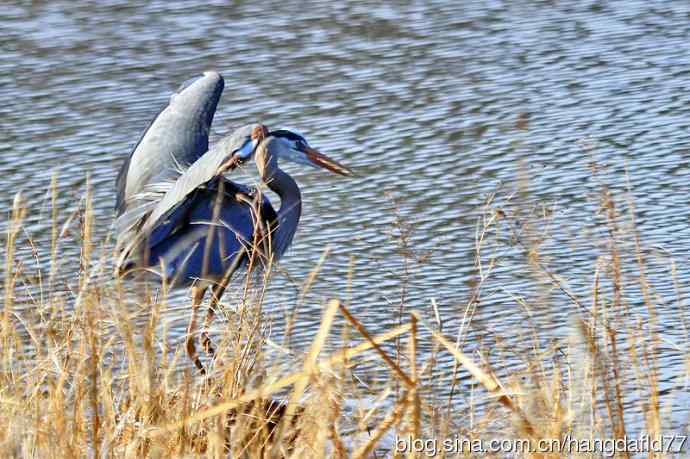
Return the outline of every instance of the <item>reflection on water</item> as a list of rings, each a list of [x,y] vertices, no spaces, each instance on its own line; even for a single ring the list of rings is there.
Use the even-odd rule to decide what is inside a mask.
[[[548,234],[541,244],[542,259],[578,293],[588,298],[596,259],[606,234],[605,220],[597,213],[597,194],[603,181],[617,194],[631,186],[637,221],[659,307],[658,324],[670,344],[661,349],[662,390],[681,386],[687,335],[677,323],[689,314],[683,304],[690,275],[687,264],[690,127],[690,51],[687,34],[690,5],[680,2],[453,2],[335,3],[318,1],[298,8],[284,2],[185,2],[183,6],[159,2],[110,1],[97,3],[45,2],[6,5],[0,23],[0,206],[5,214],[14,193],[21,189],[40,212],[31,215],[31,233],[38,243],[50,239],[47,187],[54,170],[59,174],[60,202],[70,209],[79,198],[89,171],[95,195],[99,236],[104,237],[111,223],[115,173],[152,117],[182,81],[212,67],[226,77],[226,89],[215,120],[212,141],[238,125],[259,119],[271,126],[296,126],[323,151],[356,168],[360,176],[347,180],[287,165],[304,190],[304,214],[296,239],[281,267],[290,275],[276,274],[267,302],[280,310],[293,303],[300,283],[328,245],[332,251],[299,315],[294,337],[308,339],[317,325],[323,299],[346,292],[349,266],[354,264],[351,305],[360,318],[372,328],[384,329],[397,321],[405,262],[396,237],[395,218],[414,228],[407,243],[426,260],[409,262],[405,287],[406,305],[431,316],[431,299],[437,301],[447,333],[454,335],[477,280],[474,262],[475,227],[485,196],[497,190],[499,203],[517,189],[522,176],[528,190],[510,202],[526,212],[537,201],[550,208]],[[518,330],[530,321],[554,339],[567,335],[574,306],[561,291],[545,291],[530,275],[524,253],[517,247],[503,253],[476,311],[467,349],[500,345],[518,354],[531,346]],[[182,299],[170,314],[177,320],[176,333],[183,333],[188,305]],[[669,259],[676,260],[680,304],[669,278]],[[640,299],[630,306],[634,318],[647,316]],[[635,272],[626,276],[626,286],[635,298]],[[523,294],[533,309],[522,308],[514,298]],[[77,247],[65,247],[66,254],[76,255]]]

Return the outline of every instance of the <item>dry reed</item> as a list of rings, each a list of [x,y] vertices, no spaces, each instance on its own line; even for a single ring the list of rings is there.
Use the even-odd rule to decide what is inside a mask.
[[[438,457],[597,457],[601,454],[538,450],[543,440],[619,438],[631,433],[626,417],[625,391],[637,391],[646,433],[662,436],[665,423],[660,400],[657,353],[662,339],[653,325],[657,319],[654,294],[645,275],[645,256],[634,226],[624,229],[614,196],[602,185],[601,204],[609,234],[609,244],[594,268],[590,299],[578,297],[540,256],[538,239],[509,209],[498,206],[490,195],[479,221],[475,239],[476,284],[470,294],[455,338],[446,335],[436,303],[426,312],[408,309],[409,239],[407,231],[400,247],[405,253],[398,326],[378,335],[371,332],[346,303],[335,298],[325,305],[320,326],[304,356],[291,354],[291,373],[274,364],[262,325],[263,288],[254,296],[247,288],[238,312],[230,315],[216,339],[216,357],[207,376],[198,375],[188,363],[182,346],[169,338],[163,318],[169,302],[165,285],[156,296],[143,287],[133,305],[122,283],[108,279],[108,250],[95,245],[90,190],[60,232],[56,178],[51,181],[52,222],[48,282],[43,284],[39,263],[33,282],[27,265],[15,256],[19,244],[31,244],[34,255],[43,249],[21,239],[26,209],[19,194],[13,202],[5,236],[0,364],[0,456],[5,457],[318,457],[422,457],[426,452],[394,450],[400,440],[441,440],[456,432],[473,441],[496,437],[527,440],[531,451],[479,453],[468,448],[438,452]],[[575,312],[567,349],[543,348],[537,339],[523,367],[504,370],[500,379],[483,354],[464,350],[477,307],[499,258],[497,246],[509,232],[515,245],[523,250],[535,277],[563,293]],[[640,285],[649,323],[627,320],[630,310],[621,278],[623,258],[619,244],[624,231],[632,231]],[[361,358],[388,367],[391,383],[375,389],[379,395],[373,405],[350,380],[350,370]],[[60,267],[60,251],[73,225],[79,225],[77,240],[81,248],[74,291],[59,292]],[[343,326],[344,347],[330,352],[327,343],[335,322]],[[444,394],[430,394],[438,371],[444,371],[450,382]],[[298,303],[304,302],[328,251],[306,279]],[[281,349],[287,349],[299,304],[288,313],[286,338]],[[446,369],[436,369],[439,354],[451,355],[454,364]],[[41,292],[20,305],[17,300],[21,289]],[[458,396],[483,402],[459,411]],[[610,281],[612,296],[604,298],[603,280]],[[514,302],[529,310],[530,304],[517,294]],[[460,374],[470,379],[470,384],[457,384]],[[635,380],[622,383],[631,370]],[[422,343],[433,351],[422,355]],[[538,328],[525,331],[536,337]]]

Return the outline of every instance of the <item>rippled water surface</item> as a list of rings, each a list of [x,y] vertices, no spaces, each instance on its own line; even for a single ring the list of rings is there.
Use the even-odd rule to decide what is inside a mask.
[[[690,4],[684,2],[604,1],[370,2],[312,2],[299,5],[268,0],[261,2],[184,2],[174,6],[167,2],[6,2],[0,17],[0,208],[5,216],[15,192],[22,189],[32,205],[29,230],[39,246],[50,240],[48,186],[52,172],[58,172],[61,203],[68,215],[83,192],[86,174],[90,174],[95,200],[99,240],[111,229],[115,174],[150,121],[182,82],[206,69],[218,69],[227,83],[213,126],[212,142],[238,125],[259,119],[271,126],[298,127],[316,147],[356,169],[359,175],[351,180],[285,165],[302,186],[304,205],[302,221],[293,246],[274,279],[267,302],[279,312],[293,304],[299,287],[328,245],[332,251],[300,313],[293,340],[308,342],[316,329],[324,298],[348,295],[348,273],[352,262],[351,305],[358,317],[376,333],[397,323],[400,300],[431,318],[435,300],[448,335],[455,336],[465,307],[479,283],[474,258],[476,224],[487,196],[496,191],[496,203],[512,218],[502,224],[506,243],[475,312],[466,350],[483,349],[517,356],[532,347],[527,324],[539,327],[546,343],[569,335],[577,309],[564,293],[536,277],[519,242],[510,239],[509,229],[531,220],[529,239],[540,240],[541,261],[588,303],[598,255],[606,253],[607,220],[597,204],[603,183],[620,199],[621,214],[632,203],[659,314],[656,322],[665,339],[659,351],[662,393],[673,390],[674,422],[687,424],[688,396],[685,375],[688,334],[681,324],[690,319],[687,307],[690,174]],[[625,274],[631,320],[647,320],[632,262]],[[178,337],[184,332],[188,304],[183,295],[168,314]],[[401,251],[396,214],[409,234],[410,259]],[[676,261],[677,292],[672,281],[671,260]],[[544,213],[549,224],[538,224],[537,213]],[[77,254],[78,247],[64,247],[66,254]],[[276,334],[281,329],[282,311],[276,319]],[[440,365],[450,365],[450,358],[441,356]]]

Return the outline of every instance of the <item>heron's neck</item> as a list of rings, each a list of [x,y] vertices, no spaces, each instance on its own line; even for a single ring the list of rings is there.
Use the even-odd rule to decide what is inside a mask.
[[[298,185],[290,175],[275,166],[269,175],[271,179],[267,181],[267,186],[279,196],[281,200],[280,208],[277,213],[277,220],[278,226],[274,234],[272,244],[274,248],[274,252],[279,256],[285,251],[292,241],[292,239],[298,225],[301,214],[301,194]]]

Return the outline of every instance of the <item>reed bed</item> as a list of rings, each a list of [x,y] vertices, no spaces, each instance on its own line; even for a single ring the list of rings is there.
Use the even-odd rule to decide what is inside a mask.
[[[413,310],[401,294],[398,326],[377,335],[351,311],[344,298],[334,298],[323,305],[320,326],[304,352],[289,352],[290,366],[277,366],[265,332],[261,289],[249,289],[234,312],[228,312],[221,331],[213,337],[218,351],[207,375],[200,375],[188,361],[182,341],[170,339],[162,318],[168,305],[166,288],[142,287],[133,305],[122,282],[112,279],[107,241],[93,241],[94,218],[89,190],[73,215],[61,222],[57,210],[57,188],[54,180],[51,189],[52,240],[49,247],[35,246],[23,223],[28,210],[20,195],[15,197],[6,227],[0,341],[0,456],[5,457],[294,457],[431,457],[510,457],[543,458],[611,456],[605,452],[590,453],[544,446],[546,441],[621,439],[632,433],[625,410],[642,412],[644,431],[656,439],[668,426],[660,399],[657,354],[662,338],[656,330],[656,299],[645,276],[645,259],[634,224],[634,209],[628,201],[626,213],[604,185],[598,195],[609,238],[593,270],[590,297],[578,297],[542,258],[534,218],[525,219],[509,206],[498,206],[495,195],[488,197],[477,224],[475,236],[475,267],[477,280],[464,308],[461,326],[450,335],[443,329],[443,319],[432,301]],[[496,248],[507,241],[524,255],[535,278],[560,293],[574,313],[566,347],[540,345],[540,330],[527,324],[521,332],[535,341],[521,366],[509,362],[500,379],[484,354],[465,350],[476,308],[499,260]],[[648,322],[633,320],[621,281],[621,238],[632,242]],[[365,360],[387,369],[391,381],[366,392],[351,374],[352,367]],[[60,263],[60,252],[69,237],[82,247],[78,263]],[[523,441],[511,450],[485,451],[492,439]],[[477,401],[476,408],[457,409],[460,394]],[[442,353],[453,357],[453,366],[438,369],[437,360]],[[640,404],[631,408],[623,402],[627,392],[632,390]],[[643,453],[649,457],[684,457],[684,452]],[[399,227],[401,250],[410,253],[404,235],[410,229]],[[445,373],[451,386],[439,388],[433,380]],[[71,289],[60,291],[58,279],[65,279]],[[528,301],[516,295],[515,302],[529,309]],[[634,453],[617,451],[615,457],[636,457]],[[304,282],[305,292],[315,280],[315,273]],[[18,249],[29,255],[36,263],[17,256]],[[421,354],[422,344],[433,351]],[[334,349],[329,340],[342,343]]]

